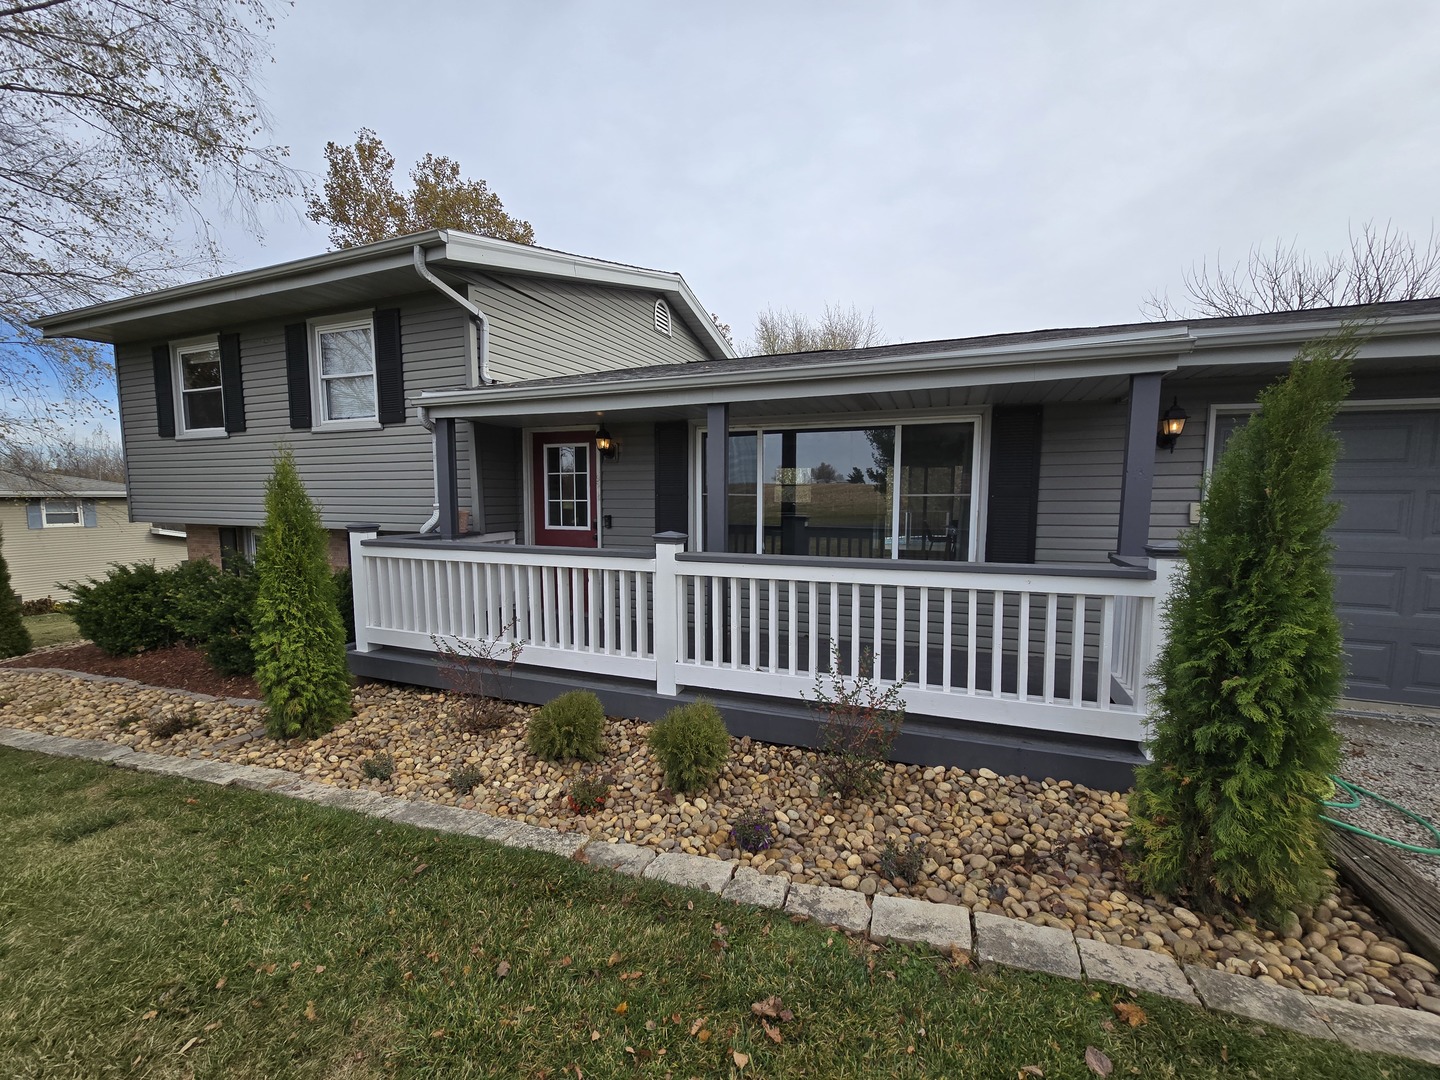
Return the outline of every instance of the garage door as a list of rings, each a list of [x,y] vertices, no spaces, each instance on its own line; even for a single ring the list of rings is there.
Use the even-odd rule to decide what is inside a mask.
[[[1397,702],[1440,708],[1440,410],[1379,412],[1344,410],[1335,424],[1345,448],[1336,472],[1335,494],[1344,507],[1334,531],[1337,609],[1343,622],[1350,670],[1347,694],[1358,699]]]

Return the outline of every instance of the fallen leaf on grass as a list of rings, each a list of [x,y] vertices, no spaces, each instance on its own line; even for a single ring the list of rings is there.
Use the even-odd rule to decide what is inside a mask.
[[[326,965],[317,965],[315,969],[315,973],[318,974],[324,973],[326,969]]]
[[[598,1041],[601,1037],[601,1033],[597,1030],[592,1030],[590,1037],[590,1040],[593,1042]]]
[[[226,977],[221,977],[216,983],[214,988],[217,990],[222,990],[225,986],[227,982]]]
[[[743,1070],[750,1063],[750,1056],[737,1050],[732,1050],[732,1058],[736,1067]]]
[[[614,1012],[618,1015],[625,1015],[628,1011],[628,1002],[622,1002],[614,1008]]]
[[[1222,1044],[1220,1055],[1221,1061],[1227,1064],[1229,1060],[1228,1049],[1228,1045]]]
[[[607,966],[614,967],[621,959],[619,952],[613,952],[607,960]]]
[[[1037,1065],[1030,1064],[1022,1067],[1018,1074],[1019,1080],[1024,1080],[1024,1077],[1031,1076],[1044,1077],[1043,1069]]]
[[[207,1032],[212,1032],[222,1027],[223,1021],[216,1021],[209,1024],[205,1025],[204,1030]]]
[[[307,1020],[313,1022],[318,1019],[315,1003],[313,1000],[307,1001],[304,1014]]]
[[[440,1028],[441,1029],[436,1029],[431,1032],[431,1038],[437,1038],[442,1039],[446,1037],[447,1035],[446,1029]]]
[[[571,956],[566,955],[559,960],[558,965],[563,968],[571,965],[573,961]]]
[[[630,972],[624,972],[619,975],[619,980],[623,982],[637,980],[643,977],[644,971],[632,971]]]
[[[428,868],[428,863],[419,863],[411,872],[412,877],[418,876]]]
[[[200,1037],[193,1037],[179,1049],[179,1054],[184,1054],[194,1046],[203,1041]]]
[[[158,1010],[151,1010],[142,1015],[141,1020],[152,1020],[158,1016]]]
[[[1147,1022],[1147,1016],[1143,1008],[1138,1005],[1122,1001],[1118,1001],[1113,1004],[1113,1008],[1117,1015],[1131,1027],[1136,1028]]]
[[[751,1007],[752,1013],[758,1016],[785,1021],[793,1020],[793,1012],[783,1006],[783,1000],[778,995],[772,995],[762,1001],[752,1003]]]
[[[1092,1046],[1086,1046],[1085,1059],[1087,1065],[1093,1073],[1101,1077],[1108,1077],[1113,1070],[1113,1064],[1106,1054]]]
[[[496,969],[496,977],[503,979],[511,972],[511,966],[509,962],[502,960],[498,965]]]
[[[273,962],[261,966],[260,970],[269,975],[273,975],[277,968],[277,964]]]
[[[761,1019],[762,1028],[767,1036],[777,1045],[783,1043],[783,1036],[778,1026],[773,1026],[768,1021]]]

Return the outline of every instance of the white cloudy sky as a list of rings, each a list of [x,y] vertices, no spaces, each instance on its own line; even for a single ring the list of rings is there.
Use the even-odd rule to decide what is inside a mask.
[[[1440,163],[1440,5],[1424,0],[1072,3],[614,2],[299,0],[278,23],[265,86],[277,141],[291,146],[295,165],[319,176],[324,143],[373,127],[404,167],[427,151],[451,156],[533,225],[542,245],[684,273],[702,299],[744,338],[767,303],[814,313],[829,301],[872,308],[889,341],[1133,320],[1151,289],[1178,291],[1181,268],[1206,256],[1233,262],[1256,240],[1293,239],[1314,250],[1343,247],[1349,228],[1372,218],[1428,236]],[[328,247],[324,231],[291,211],[259,246],[234,229],[226,233],[237,269],[316,253]]]

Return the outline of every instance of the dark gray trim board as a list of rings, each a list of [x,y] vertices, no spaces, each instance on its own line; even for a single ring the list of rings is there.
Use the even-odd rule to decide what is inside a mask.
[[[894,748],[893,759],[909,764],[957,766],[967,769],[985,767],[1003,775],[1064,779],[1096,788],[1124,791],[1133,785],[1134,769],[1145,761],[1137,745],[1119,741],[1013,730],[989,725],[928,718],[911,714]],[[525,669],[514,672],[502,693],[511,700],[539,705],[571,689],[592,690],[601,698],[608,714],[653,721],[675,706],[703,698],[719,706],[731,734],[783,745],[817,746],[818,738],[814,714],[803,703],[712,691],[696,694],[683,691],[674,698],[660,695],[644,684],[605,676]],[[348,652],[350,670],[359,677],[443,689],[447,684],[436,655],[383,646],[368,653]]]

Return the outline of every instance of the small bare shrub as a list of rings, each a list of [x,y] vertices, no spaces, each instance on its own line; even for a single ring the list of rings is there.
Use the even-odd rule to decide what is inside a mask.
[[[448,781],[449,786],[459,795],[468,795],[483,782],[483,776],[477,768],[468,765],[462,767],[451,774]]]
[[[194,709],[184,712],[176,712],[165,714],[151,719],[147,726],[148,734],[157,739],[169,739],[198,726],[199,722]]]
[[[909,884],[913,884],[919,876],[925,857],[925,846],[910,841],[891,838],[886,841],[878,854],[878,864],[881,874],[888,880],[899,878]]]
[[[903,679],[883,688],[874,678],[875,659],[868,648],[862,652],[858,671],[848,679],[842,672],[839,641],[831,640],[830,670],[816,673],[813,697],[808,699],[819,714],[821,753],[817,771],[824,785],[846,799],[872,792],[904,721]]]
[[[396,767],[395,759],[391,753],[382,751],[366,759],[361,766],[362,775],[368,779],[389,780],[394,774]]]
[[[446,689],[455,697],[458,714],[456,724],[462,731],[477,733],[502,727],[514,717],[505,700],[508,695],[511,674],[526,644],[513,636],[519,623],[512,621],[501,628],[500,636],[474,641],[432,634],[432,641],[440,658],[439,669]]]

